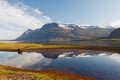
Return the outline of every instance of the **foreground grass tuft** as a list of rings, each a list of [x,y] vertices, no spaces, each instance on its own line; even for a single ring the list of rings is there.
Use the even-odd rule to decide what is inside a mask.
[[[96,80],[92,78],[83,77],[75,75],[62,72],[59,72],[51,70],[45,70],[47,71],[43,70],[39,71],[29,70],[14,68],[12,67],[4,66],[0,65],[0,79],[2,79],[9,80],[11,77],[11,80],[14,80],[12,79],[17,80],[15,79],[24,80],[22,79],[27,80]]]

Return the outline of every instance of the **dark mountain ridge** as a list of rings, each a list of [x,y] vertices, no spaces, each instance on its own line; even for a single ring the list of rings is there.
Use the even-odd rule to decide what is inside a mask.
[[[44,25],[42,26],[44,27],[34,30],[29,29],[25,32],[19,37],[15,40],[24,41],[60,41],[75,40],[81,40],[90,39],[102,37],[107,37],[113,30],[113,28],[100,28],[95,26],[91,26],[91,29],[89,25],[89,28],[82,28],[77,25],[71,24],[65,25],[67,24],[61,25],[57,23],[49,23]]]
[[[107,37],[110,38],[120,38],[120,28],[116,28],[118,29],[113,30],[109,36]]]

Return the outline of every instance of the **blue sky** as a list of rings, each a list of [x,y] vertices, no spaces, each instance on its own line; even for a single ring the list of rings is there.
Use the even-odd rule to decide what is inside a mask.
[[[107,24],[113,21],[120,19],[120,0],[21,0],[21,2],[34,8],[38,8],[41,11],[46,15],[50,17],[53,21],[57,21],[63,23],[72,23],[81,24],[98,25],[102,25]],[[10,0],[10,1],[14,1],[15,2],[14,0]],[[19,0],[15,0],[17,1]]]
[[[19,36],[26,30],[30,28],[33,29],[39,28],[46,23],[52,22],[67,23],[79,24],[94,25],[104,25],[119,26],[120,24],[120,0],[0,0],[0,34],[4,34],[5,35],[0,35],[0,40],[3,39],[13,39]]]

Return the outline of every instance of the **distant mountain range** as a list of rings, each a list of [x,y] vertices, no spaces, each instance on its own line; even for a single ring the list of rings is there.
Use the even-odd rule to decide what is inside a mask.
[[[114,29],[113,27],[109,26],[104,27],[96,26],[88,26],[90,25],[82,26],[74,24],[65,24],[51,23],[47,23],[49,24],[45,24],[42,28],[37,28],[39,29],[33,30],[29,29],[22,34],[21,36],[16,39],[16,40],[23,41],[59,41],[74,40],[83,40],[96,38],[105,37],[109,36],[109,35]]]

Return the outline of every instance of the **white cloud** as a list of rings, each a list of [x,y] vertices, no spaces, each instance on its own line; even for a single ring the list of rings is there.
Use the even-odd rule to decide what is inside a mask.
[[[10,53],[6,52],[7,53],[3,52],[0,52],[0,56],[1,54],[0,59],[0,64],[5,65],[12,66],[16,67],[21,68],[32,66],[35,66],[33,65],[39,63],[39,65],[42,65],[37,68],[42,69],[43,66],[45,65],[49,65],[51,63],[52,59],[48,59],[44,57],[43,56],[42,54],[34,52],[29,53],[25,52],[21,55],[19,55],[15,52],[8,52]]]
[[[39,14],[37,15],[42,14],[44,14],[38,10],[40,9],[34,9],[34,13]]]
[[[19,31],[6,30],[2,29],[2,31],[0,28],[0,32],[1,36],[0,34],[0,40],[8,40],[15,39],[15,37],[19,36],[23,33]]]
[[[120,62],[120,54],[119,53],[115,53],[111,55],[110,54],[110,58],[111,58],[116,61],[119,62]]]
[[[34,9],[30,7],[19,2],[20,3],[12,4],[11,6],[10,2],[9,2],[6,0],[0,0],[0,32],[1,30],[0,34],[2,34],[6,35],[7,36],[2,36],[0,35],[0,39],[7,39],[11,38],[12,39],[11,37],[13,36],[14,38],[18,36],[19,33],[23,32],[27,29],[29,28],[34,29],[39,28],[44,24],[50,22],[51,22],[51,18],[48,17],[43,15],[43,13],[38,9]],[[15,33],[15,35],[12,34]],[[9,37],[8,35],[9,33]]]

